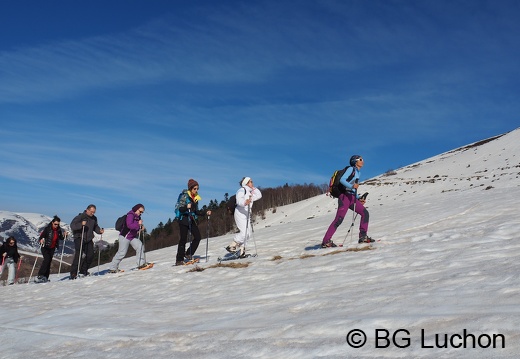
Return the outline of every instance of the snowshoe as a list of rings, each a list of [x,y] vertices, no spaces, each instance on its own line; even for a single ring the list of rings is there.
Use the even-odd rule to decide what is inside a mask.
[[[333,241],[329,241],[325,243],[323,243],[321,244],[321,248],[330,248],[337,247],[337,246]]]
[[[154,265],[154,263],[146,263],[142,265],[137,268],[139,270],[146,270],[152,268]]]

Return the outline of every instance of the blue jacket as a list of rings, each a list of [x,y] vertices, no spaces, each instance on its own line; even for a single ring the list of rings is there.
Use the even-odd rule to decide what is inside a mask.
[[[355,167],[349,167],[345,172],[341,178],[340,183],[344,185],[346,189],[346,192],[355,193],[356,193],[356,197],[359,198],[357,195],[357,192],[353,187],[356,181],[360,179],[360,170]],[[351,182],[347,182],[348,177],[352,174],[352,169],[354,169],[354,175],[350,181]]]
[[[176,205],[175,210],[176,218],[182,221],[184,221],[187,225],[188,221],[188,215],[195,221],[198,219],[198,215],[204,215],[204,212],[198,209],[198,202],[200,201],[201,197],[197,194],[195,198],[191,197],[188,190],[183,190],[179,195]],[[188,210],[187,205],[191,202],[191,209]]]

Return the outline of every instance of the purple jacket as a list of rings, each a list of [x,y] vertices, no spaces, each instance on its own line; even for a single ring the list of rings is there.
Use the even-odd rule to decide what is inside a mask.
[[[141,218],[141,216],[130,210],[127,214],[126,221],[126,225],[129,230],[125,237],[126,238],[130,240],[131,240],[138,237],[138,232],[140,228],[139,222]]]

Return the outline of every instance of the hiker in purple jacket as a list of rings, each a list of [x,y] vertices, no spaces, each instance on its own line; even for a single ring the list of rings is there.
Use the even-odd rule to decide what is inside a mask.
[[[145,230],[141,216],[145,210],[144,205],[139,203],[132,207],[132,208],[127,214],[125,225],[124,225],[119,234],[118,243],[118,251],[113,258],[109,268],[109,273],[116,273],[122,270],[118,269],[120,263],[125,257],[130,245],[135,249],[136,253],[137,266],[140,270],[144,268],[149,264],[145,263],[143,245],[139,238],[139,232]]]

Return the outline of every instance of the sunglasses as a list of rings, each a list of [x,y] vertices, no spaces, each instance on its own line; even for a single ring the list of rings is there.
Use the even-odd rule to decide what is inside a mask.
[[[9,242],[9,245],[14,245],[16,243],[14,242]]]
[[[59,226],[59,223],[53,223],[53,226]]]

